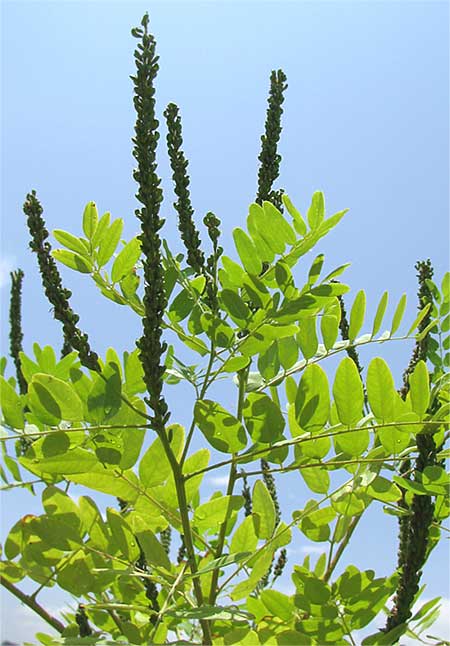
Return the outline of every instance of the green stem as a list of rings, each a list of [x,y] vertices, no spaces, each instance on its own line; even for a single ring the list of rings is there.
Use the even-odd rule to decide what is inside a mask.
[[[333,572],[336,567],[343,552],[348,544],[353,533],[362,516],[362,514],[354,517],[350,523],[346,533],[339,546],[334,557],[329,564],[325,573],[323,577],[324,582],[328,582]]]
[[[57,619],[51,615],[39,604],[36,601],[33,597],[26,594],[19,589],[4,577],[0,575],[0,584],[23,603],[32,610],[51,626],[61,635],[66,627]]]
[[[229,502],[224,520],[220,527],[216,550],[214,557],[216,559],[221,557],[223,552],[226,536],[226,532],[232,506],[231,502],[231,498],[237,477],[237,467],[234,460],[231,465],[226,495],[230,497]],[[239,384],[237,414],[237,419],[241,422],[245,397],[246,387],[249,369],[247,368],[238,373]],[[211,584],[209,596],[209,604],[214,605],[218,592],[217,587],[220,573],[220,569],[216,568],[213,572],[211,580]]]
[[[214,362],[215,356],[215,342],[216,341],[212,340],[208,365],[205,374],[202,387],[197,400],[203,399],[209,386],[208,380],[210,376]],[[181,459],[180,463],[181,469],[186,459],[188,450],[192,439],[195,428],[195,419],[193,419],[187,436],[185,445]]]
[[[253,458],[266,454],[279,447],[292,446],[311,441],[311,437],[297,437],[292,440],[284,441],[280,442],[253,452],[248,452],[235,457],[236,462],[242,461],[247,462]],[[397,422],[372,425],[368,425],[316,435],[314,439],[318,440],[327,437],[332,437],[362,430],[371,430],[375,431],[379,428],[394,427],[400,424]],[[215,463],[203,469],[189,473],[184,475],[185,480],[189,479],[193,477],[230,464],[235,460],[230,459]],[[401,422],[402,426],[422,424],[443,425],[442,421],[427,420],[420,422]],[[360,459],[355,462],[360,462]]]
[[[172,453],[173,458],[172,469],[176,488],[183,531],[183,538],[186,549],[189,564],[192,575],[196,575],[197,567],[196,557],[188,511],[188,505],[186,495],[185,486],[181,469]],[[200,620],[203,633],[203,642],[206,646],[212,644],[211,626],[209,621],[205,620]],[[200,581],[198,577],[194,577],[193,580],[194,591],[199,609],[204,605],[203,593]]]
[[[334,491],[330,492],[320,500],[315,501],[315,505],[313,505],[296,516],[291,522],[269,539],[250,556],[242,561],[231,575],[220,585],[219,593],[226,588],[226,587],[234,577],[238,575],[247,565],[249,561],[254,559],[259,554],[269,545],[285,533],[289,531],[291,527],[298,523],[314,511],[319,509],[320,505],[328,500],[344,488],[353,481],[353,479],[345,482],[338,486]]]

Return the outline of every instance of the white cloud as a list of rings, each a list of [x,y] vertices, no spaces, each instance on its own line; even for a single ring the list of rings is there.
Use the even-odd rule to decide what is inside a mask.
[[[207,482],[212,486],[219,486],[219,487],[227,485],[229,477],[227,475],[224,475],[220,476],[211,476],[207,478]]]
[[[325,551],[324,548],[317,545],[304,545],[299,548],[300,553],[313,554],[321,554]]]
[[[14,269],[16,262],[14,257],[10,256],[6,256],[0,259],[0,289],[7,285],[10,281],[10,275],[9,277],[10,272]]]

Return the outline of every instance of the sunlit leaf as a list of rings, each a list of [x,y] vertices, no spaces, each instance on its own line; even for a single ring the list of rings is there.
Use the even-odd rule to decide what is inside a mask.
[[[266,486],[261,480],[257,480],[255,483],[252,494],[252,515],[255,532],[257,537],[263,539],[267,539],[271,537],[275,528],[275,522],[276,520],[274,504],[271,496]]]
[[[336,372],[333,388],[333,394],[339,418],[342,424],[352,427],[361,419],[364,402],[364,393],[360,375],[355,363],[351,358],[347,357],[341,361]]]
[[[87,238],[91,239],[95,233],[97,227],[98,221],[98,213],[97,208],[95,202],[91,201],[92,202],[88,202],[84,210],[82,222],[84,232]]]
[[[388,292],[384,292],[379,302],[374,320],[372,331],[372,336],[376,335],[380,328],[385,314],[388,302]]]
[[[274,442],[280,439],[285,425],[283,416],[278,406],[267,395],[256,393],[249,393],[243,407],[243,414],[246,428],[254,441],[265,443]]]
[[[240,422],[217,403],[210,400],[198,400],[195,405],[194,412],[194,418],[198,426],[209,443],[218,450],[227,453],[235,453],[245,448],[247,441],[247,437],[244,428]]]
[[[364,291],[360,290],[356,296],[350,313],[350,317],[349,330],[348,334],[350,341],[353,341],[357,336],[363,324],[364,320],[366,305],[366,296]]]

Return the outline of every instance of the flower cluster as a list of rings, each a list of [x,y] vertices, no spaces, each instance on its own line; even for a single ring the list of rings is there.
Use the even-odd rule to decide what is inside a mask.
[[[79,604],[77,612],[75,616],[75,620],[78,625],[79,629],[79,637],[88,637],[92,634],[92,630],[87,617],[84,605],[83,604]]]
[[[19,269],[15,272],[11,272],[11,281],[10,304],[9,316],[10,326],[10,354],[15,364],[17,380],[19,387],[20,394],[25,394],[27,391],[27,385],[21,369],[21,365],[19,353],[22,351],[22,342],[23,338],[21,316],[22,284],[24,275],[23,270]]]
[[[174,190],[178,200],[174,203],[174,207],[178,214],[178,227],[187,252],[187,261],[198,276],[204,272],[204,255],[201,249],[201,243],[199,233],[195,225],[193,218],[194,211],[191,204],[189,188],[190,180],[187,172],[188,162],[181,147],[183,142],[181,120],[178,107],[173,103],[169,103],[164,113],[168,130],[166,140],[174,184]]]
[[[418,292],[418,309],[422,310],[428,303],[432,303],[432,294],[426,281],[429,279],[431,280],[434,272],[430,260],[423,261],[418,261],[415,266],[417,273],[419,287]],[[408,366],[404,372],[403,377],[403,386],[400,393],[404,400],[409,390],[409,376],[413,371],[418,362],[422,360],[426,361],[428,351],[429,339],[428,333],[421,339],[417,340]],[[422,332],[430,323],[432,318],[431,307],[424,318],[420,323],[418,327],[418,333]]]
[[[423,568],[427,555],[429,544],[429,532],[434,513],[434,503],[431,496],[422,496],[414,495],[409,511],[409,515],[399,519],[399,535],[398,566],[400,577],[392,609],[385,627],[386,632],[407,621],[412,615],[411,609],[418,591]],[[418,434],[416,438],[418,454],[411,477],[418,479],[426,467],[435,465],[437,448],[432,435],[424,434]],[[418,262],[415,266],[419,283],[418,298],[418,308],[421,309],[432,301],[432,295],[426,281],[434,276],[430,260]],[[400,391],[401,397],[405,399],[409,390],[409,377],[420,360],[426,361],[429,348],[429,340],[427,335],[422,339],[417,341],[409,364],[403,375],[404,385]],[[431,321],[431,312],[428,312],[418,327],[419,332],[425,329]],[[402,462],[400,472],[404,474],[411,470],[411,465],[409,460]],[[401,503],[402,508],[409,509],[404,499]]]
[[[143,206],[134,212],[142,224],[140,238],[143,257],[143,264],[145,284],[143,301],[145,309],[143,320],[143,334],[137,343],[144,372],[144,378],[149,395],[148,404],[153,411],[152,424],[155,431],[161,434],[169,417],[168,407],[162,394],[164,367],[160,362],[167,345],[161,341],[163,316],[167,303],[164,289],[159,232],[164,222],[159,215],[162,193],[157,173],[156,150],[159,137],[158,129],[159,123],[155,116],[154,81],[158,71],[158,58],[155,54],[156,43],[152,35],[148,33],[148,13],[141,22],[143,29],[133,29],[132,34],[141,40],[134,53],[136,68],[136,75],[131,77],[134,84],[134,105],[137,116],[136,120],[133,155],[137,161],[137,167],[132,174],[138,185],[137,199]]]
[[[262,145],[260,154],[258,158],[261,164],[258,173],[258,187],[256,201],[260,204],[264,201],[271,201],[278,209],[282,208],[281,191],[274,191],[272,187],[279,174],[279,168],[281,157],[277,152],[277,148],[281,133],[282,128],[281,123],[281,118],[283,111],[282,106],[284,99],[284,92],[287,88],[286,82],[287,78],[282,70],[272,71],[270,79],[270,88],[265,126],[265,134],[261,136]]]
[[[51,246],[47,240],[48,234],[42,214],[43,210],[34,190],[27,197],[23,207],[24,212],[27,217],[27,223],[31,237],[30,247],[37,255],[40,272],[45,293],[53,308],[54,318],[62,322],[65,346],[70,347],[78,352],[82,365],[92,370],[99,371],[98,355],[90,349],[87,335],[81,332],[77,326],[80,317],[71,309],[69,302],[71,292],[62,285],[61,278],[55,262],[51,254]]]

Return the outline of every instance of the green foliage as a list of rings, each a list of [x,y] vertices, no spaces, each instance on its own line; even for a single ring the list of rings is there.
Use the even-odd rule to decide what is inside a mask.
[[[416,351],[406,377],[407,388],[398,392],[390,368],[382,357],[374,357],[364,372],[357,353],[366,345],[390,342],[401,327],[407,299],[403,295],[394,310],[390,329],[378,336],[387,310],[388,295],[384,292],[373,320],[366,322],[366,292],[356,293],[347,319],[343,297],[351,288],[338,281],[348,264],[342,264],[323,277],[324,255],[318,252],[306,271],[296,266],[341,220],[346,210],[327,216],[323,192],[315,191],[304,218],[288,196],[272,189],[280,159],[277,152],[285,79],[283,72],[273,72],[256,201],[249,208],[247,227],[234,230],[235,260],[221,254],[219,220],[209,212],[204,221],[213,251],[205,255],[193,218],[178,110],[172,103],[165,112],[179,226],[188,257],[174,256],[160,236],[162,193],[156,165],[158,123],[155,117],[154,82],[158,68],[155,42],[145,17],[133,34],[138,40],[134,83],[137,118],[133,153],[137,163],[140,236],[122,242],[123,220],[99,215],[95,202],[88,202],[81,219],[82,237],[59,229],[53,233],[62,248],[51,251],[36,194],[28,194],[25,210],[46,293],[63,328],[65,347],[60,361],[51,347],[34,346],[34,358],[21,351],[21,332],[17,325],[11,335],[17,378],[1,376],[3,490],[25,487],[42,496],[42,513],[19,518],[7,535],[2,556],[1,583],[58,631],[58,639],[39,633],[40,644],[164,643],[245,644],[355,644],[353,633],[380,619],[394,591],[404,610],[401,621],[390,620],[387,629],[365,639],[364,643],[396,643],[402,634],[419,635],[437,615],[437,600],[424,605],[409,622],[412,599],[401,600],[405,582],[412,581],[416,596],[421,567],[440,537],[442,523],[448,515],[448,477],[442,465],[449,407],[449,274],[438,287],[427,273],[421,289],[429,296],[408,332],[395,339],[416,339]],[[54,260],[91,277],[103,296],[132,311],[142,322],[142,338],[122,357],[111,347],[102,358],[92,351],[68,302],[70,294],[63,286]],[[410,533],[398,572],[379,577],[352,564],[342,571],[339,559],[370,505],[409,520],[404,525]],[[77,611],[64,613],[64,623],[51,616],[39,603],[39,590],[55,585],[78,598]],[[189,426],[168,422],[170,413],[164,392],[183,381],[192,389]],[[308,554],[303,563],[286,562],[286,545],[306,539],[324,547],[314,566]],[[295,508],[289,511],[276,489],[278,473],[294,471],[299,485]],[[206,473],[227,470],[226,484],[206,499],[202,482]],[[71,498],[72,483],[110,497],[104,510],[88,495]],[[223,378],[236,383],[236,407],[214,387]],[[289,570],[293,587],[290,595],[276,589],[277,578]],[[12,322],[21,322],[17,274]],[[418,557],[412,542],[420,519],[424,524]],[[340,358],[333,380],[323,366],[336,354]],[[37,584],[32,595],[21,591],[23,580]],[[404,465],[416,458],[413,478]],[[207,446],[193,452],[194,437]],[[15,455],[9,440],[20,440]],[[245,484],[241,495],[236,491],[240,478]],[[168,347],[163,335],[177,340]],[[366,324],[371,332],[358,336]]]

